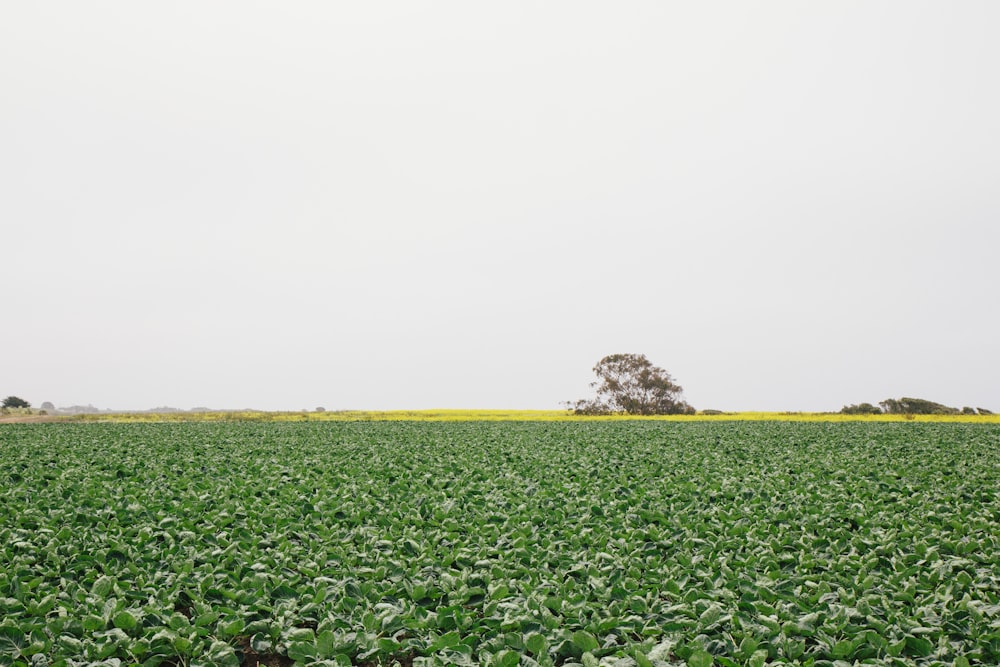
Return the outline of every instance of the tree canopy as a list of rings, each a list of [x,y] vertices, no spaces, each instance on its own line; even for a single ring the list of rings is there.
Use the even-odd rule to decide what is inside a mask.
[[[859,404],[854,404],[845,406],[841,409],[841,413],[854,415],[875,414],[882,414],[882,410],[880,407],[867,403],[861,403]]]
[[[21,398],[12,395],[7,397],[3,400],[2,407],[9,408],[29,408],[31,407],[29,402]]]
[[[907,397],[897,399],[889,398],[882,401],[876,406],[866,403],[844,406],[840,413],[853,415],[864,414],[943,415],[961,414],[970,415],[988,415],[993,413],[989,410],[981,408],[964,407],[960,409],[924,399]]]
[[[593,369],[599,379],[590,385],[596,389],[596,397],[569,402],[569,406],[575,413],[584,415],[621,413],[635,415],[692,414],[696,411],[680,397],[683,390],[665,370],[655,366],[642,354],[612,354],[601,359]]]

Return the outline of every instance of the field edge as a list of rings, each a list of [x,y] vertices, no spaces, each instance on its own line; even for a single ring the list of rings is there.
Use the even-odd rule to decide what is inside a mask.
[[[714,414],[640,416],[624,415],[581,416],[565,410],[495,410],[426,409],[419,410],[364,411],[360,410],[328,411],[259,411],[255,410],[192,412],[132,412],[84,414],[43,418],[5,419],[0,423],[103,422],[121,423],[138,422],[319,422],[410,421],[435,422],[480,421],[545,422],[654,421],[677,422],[756,421],[810,422],[873,422],[877,423],[900,422],[994,424],[1000,423],[1000,415],[888,415],[849,415],[838,413],[794,412],[737,412]]]

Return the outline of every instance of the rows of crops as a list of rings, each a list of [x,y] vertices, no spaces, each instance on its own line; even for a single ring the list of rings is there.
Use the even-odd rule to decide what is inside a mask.
[[[1000,426],[955,424],[687,423],[330,423],[84,424],[6,425],[0,434],[0,665],[289,665],[414,664],[659,667],[670,665],[956,665],[1000,663]]]

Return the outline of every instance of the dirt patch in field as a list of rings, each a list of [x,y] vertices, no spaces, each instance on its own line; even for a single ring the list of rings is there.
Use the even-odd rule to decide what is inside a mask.
[[[267,653],[263,654],[257,652],[252,648],[250,636],[241,636],[236,639],[236,647],[238,654],[242,656],[241,667],[291,667],[295,662],[284,655]],[[394,655],[388,662],[368,660],[356,664],[360,667],[377,667],[388,664],[398,663],[399,667],[412,667],[416,655],[411,653]]]
[[[253,650],[251,644],[250,637],[238,637],[238,648],[243,657],[241,663],[241,667],[291,667],[294,661],[285,656],[274,654],[260,654]]]
[[[389,664],[398,663],[402,667],[412,667],[415,658],[415,654],[406,654],[402,655],[394,655],[388,663],[383,663],[372,661],[368,661],[360,663],[360,667],[377,667],[383,664]]]
[[[289,667],[293,664],[292,660],[285,656],[275,655],[260,655],[248,650],[248,652],[244,653],[244,657],[241,663],[241,667]]]
[[[50,415],[4,415],[0,417],[0,423],[45,423],[50,422],[65,421],[66,417]]]

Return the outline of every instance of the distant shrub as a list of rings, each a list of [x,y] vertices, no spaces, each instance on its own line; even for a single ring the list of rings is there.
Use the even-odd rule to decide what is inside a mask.
[[[843,414],[856,415],[877,414],[881,414],[882,410],[877,406],[867,403],[861,403],[842,407],[840,412]]]

